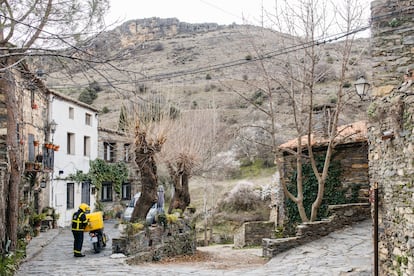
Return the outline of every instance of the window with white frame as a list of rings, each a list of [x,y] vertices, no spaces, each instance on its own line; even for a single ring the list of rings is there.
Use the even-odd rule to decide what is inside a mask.
[[[130,147],[131,149],[130,144],[124,144],[124,161],[126,162],[130,162],[131,160],[130,149]]]
[[[131,199],[131,183],[127,182],[123,182],[125,183],[122,183],[122,187],[121,196],[123,200],[127,200]]]
[[[103,182],[102,184],[101,197],[101,201],[112,201],[112,182]]]
[[[103,143],[104,147],[104,160],[108,162],[115,162],[116,160],[116,143],[105,142]]]

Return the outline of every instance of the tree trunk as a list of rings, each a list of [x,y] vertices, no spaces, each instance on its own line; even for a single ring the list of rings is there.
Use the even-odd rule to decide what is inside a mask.
[[[179,169],[175,170],[171,164],[168,164],[169,171],[170,175],[173,180],[174,190],[174,195],[171,201],[168,211],[171,215],[173,209],[179,209],[183,211],[187,208],[191,201],[189,191],[189,174],[185,168],[185,164],[180,163],[176,165]]]
[[[10,239],[10,247],[5,249],[12,251],[16,250],[17,242],[18,206],[19,192],[19,184],[21,179],[20,168],[20,160],[18,152],[17,134],[16,131],[18,123],[17,112],[18,108],[16,98],[13,82],[13,76],[9,70],[7,69],[0,80],[0,84],[1,94],[5,94],[5,100],[7,111],[7,135],[6,139],[8,164],[9,165],[8,169],[9,177],[4,181],[5,209],[6,235],[2,236],[2,242],[8,242]],[[3,69],[7,64],[7,59],[2,65]]]
[[[157,141],[152,144],[148,144],[146,140],[146,135],[144,131],[136,130],[136,141],[135,160],[138,167],[139,172],[141,176],[142,186],[141,196],[138,200],[131,217],[131,221],[145,220],[148,212],[152,205],[157,202],[157,186],[158,188],[157,169],[156,162],[154,157],[155,153],[159,152],[161,148],[163,141]]]

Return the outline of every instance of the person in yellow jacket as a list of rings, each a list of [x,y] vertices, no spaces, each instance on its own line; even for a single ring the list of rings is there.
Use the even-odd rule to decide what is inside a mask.
[[[85,213],[91,210],[88,204],[84,203],[83,203],[79,205],[79,209],[73,214],[72,219],[72,231],[74,238],[74,257],[84,257],[85,255],[81,253],[84,237],[84,230],[88,223]]]

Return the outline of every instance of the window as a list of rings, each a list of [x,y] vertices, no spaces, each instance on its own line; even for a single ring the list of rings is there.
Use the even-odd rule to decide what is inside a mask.
[[[91,126],[92,124],[92,118],[91,114],[87,113],[85,115],[85,124]]]
[[[30,93],[31,105],[33,107],[35,103],[35,91],[33,86],[33,89],[30,89]]]
[[[112,182],[103,182],[102,185],[101,197],[101,201],[112,201]]]
[[[81,198],[81,202],[90,205],[90,183],[88,182],[82,182],[82,189]]]
[[[69,209],[73,209],[74,207],[74,183],[67,183],[67,193],[66,208]]]
[[[116,160],[116,150],[115,152],[116,147],[116,143],[114,143],[104,142],[104,160],[110,162],[115,162]]]
[[[130,150],[130,144],[124,144],[124,160],[125,162],[129,162],[131,161]]]
[[[74,119],[74,108],[73,107],[69,107],[69,119]]]
[[[131,184],[127,182],[128,183],[122,183],[122,187],[121,196],[123,200],[129,200],[131,197]]]
[[[74,155],[75,153],[75,134],[73,133],[67,133],[67,154],[69,154]]]
[[[90,150],[91,146],[90,144],[91,138],[88,136],[84,136],[83,149],[84,147],[84,156],[90,157]]]
[[[35,154],[34,139],[34,135],[32,134],[28,134],[28,161],[35,161]]]

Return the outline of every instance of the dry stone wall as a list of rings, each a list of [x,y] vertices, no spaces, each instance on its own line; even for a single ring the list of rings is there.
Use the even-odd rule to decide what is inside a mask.
[[[242,248],[248,246],[262,246],[262,238],[275,238],[275,226],[274,222],[270,221],[257,221],[253,222],[246,222],[235,232],[234,237],[234,248]]]
[[[379,275],[414,275],[414,122],[413,118],[414,106],[414,92],[413,85],[404,91],[398,89],[402,82],[404,72],[414,67],[414,0],[382,0],[372,2],[371,6],[372,16],[372,35],[373,81],[372,102],[368,109],[369,124],[368,133],[370,147],[369,152],[370,184],[378,183],[379,195]]]
[[[328,207],[332,215],[328,218],[324,220],[304,223],[298,225],[296,229],[296,236],[294,237],[276,239],[264,238],[262,240],[263,256],[271,258],[278,254],[298,246],[318,239],[344,227],[360,221],[366,220],[370,218],[370,203],[356,203],[352,204],[334,205]]]
[[[187,220],[183,219],[179,219],[176,223],[170,223],[165,227],[161,225],[151,226],[146,227],[146,229],[135,234],[124,233],[122,237],[112,240],[112,253],[122,253],[129,256],[129,262],[136,263],[158,261],[164,258],[182,255],[191,255],[195,253],[196,249],[196,241],[195,228],[191,226]]]

